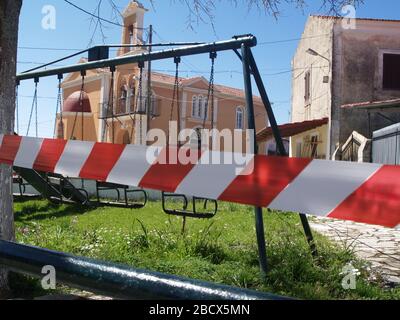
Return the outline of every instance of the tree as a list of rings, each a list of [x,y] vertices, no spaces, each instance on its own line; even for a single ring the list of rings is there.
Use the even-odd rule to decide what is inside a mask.
[[[14,129],[15,99],[16,64],[17,54],[18,30],[20,10],[22,5],[22,0],[2,0],[0,3],[0,134],[12,134]],[[11,241],[15,239],[14,228],[13,208],[12,185],[12,167],[7,165],[0,165],[0,239]],[[8,275],[8,271],[0,268],[0,299],[9,296]]]
[[[292,5],[299,9],[304,9],[311,0],[173,0],[174,2],[182,4],[186,7],[188,13],[187,18],[187,24],[189,28],[194,29],[195,24],[204,23],[210,23],[215,32],[214,25],[214,12],[216,7],[216,3],[226,2],[228,5],[237,6],[240,2],[246,4],[249,10],[255,9],[273,17],[278,18],[281,13],[281,8],[283,4],[287,4]],[[109,23],[116,25],[120,25],[118,21],[122,16],[119,10],[115,0],[108,0],[109,9],[106,10],[111,13],[113,21],[107,20],[102,17],[101,10],[104,4],[103,0],[98,0],[95,8],[93,12],[89,12],[68,0],[63,0],[67,3],[91,16],[91,24],[94,24],[94,31],[89,44],[91,45],[95,34],[98,30],[103,38],[103,42],[106,38],[104,31],[104,24]],[[364,3],[364,0],[319,0],[321,10],[330,15],[339,16],[342,14],[342,9],[347,5],[352,5],[356,7]],[[159,0],[146,0],[154,9]]]
[[[281,12],[281,8],[283,4],[289,4],[303,10],[311,0],[217,0],[219,1],[211,0],[173,0],[185,5],[188,11],[188,26],[192,28],[194,24],[198,24],[200,22],[209,22],[214,27],[214,17],[215,3],[220,2],[227,1],[230,5],[237,6],[239,2],[247,4],[249,10],[255,9],[259,11],[262,11],[266,14],[278,18]],[[341,11],[343,7],[350,4],[356,7],[363,4],[364,0],[320,0],[321,8],[326,14],[338,16],[342,13]],[[153,7],[156,4],[157,0],[148,0]]]

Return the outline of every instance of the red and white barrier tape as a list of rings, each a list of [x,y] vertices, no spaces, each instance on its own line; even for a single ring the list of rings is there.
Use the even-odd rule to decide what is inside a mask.
[[[209,156],[233,156],[227,153],[209,152],[203,153],[195,164],[162,164],[157,159],[152,163],[148,161],[147,154],[156,154],[160,160],[167,150],[161,148],[130,145],[115,145],[111,144],[34,138],[15,136],[0,136],[0,163],[41,171],[58,173],[70,177],[77,177],[183,194],[286,211],[301,212],[309,214],[391,227],[395,227],[400,224],[400,167],[375,164],[365,164],[316,160],[247,155],[247,168],[242,168],[237,164],[204,164]],[[238,170],[248,170],[254,168],[250,175],[237,175]],[[177,151],[170,149],[171,154]]]

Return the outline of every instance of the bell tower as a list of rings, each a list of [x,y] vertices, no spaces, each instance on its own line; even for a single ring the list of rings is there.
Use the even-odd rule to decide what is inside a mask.
[[[147,10],[139,1],[132,0],[126,8],[122,13],[124,26],[122,34],[122,41],[121,43],[126,45],[131,44],[144,44],[143,34],[144,20],[144,15]],[[134,50],[135,49],[129,48],[120,48],[118,55],[122,55]]]

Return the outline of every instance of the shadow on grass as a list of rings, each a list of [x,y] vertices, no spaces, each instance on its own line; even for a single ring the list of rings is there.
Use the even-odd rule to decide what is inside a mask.
[[[26,276],[11,272],[9,280],[10,280],[10,287],[12,294],[14,298],[25,299],[31,300],[39,296],[44,296],[53,293],[58,292],[54,290],[51,291],[47,291],[42,288],[40,284],[40,281],[31,277]]]
[[[62,205],[54,203],[48,201],[46,202],[29,202],[24,204],[22,208],[14,213],[15,220],[20,222],[23,221],[27,221],[36,220],[34,221],[45,220],[55,218],[60,218],[69,216],[73,216],[86,213],[93,211],[97,209],[97,207],[87,207],[79,205]]]

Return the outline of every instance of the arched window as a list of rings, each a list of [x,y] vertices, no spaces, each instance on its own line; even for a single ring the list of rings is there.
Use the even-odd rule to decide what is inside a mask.
[[[197,117],[198,113],[198,112],[199,107],[198,100],[197,96],[193,96],[192,101],[192,117],[195,118]]]
[[[208,117],[208,108],[209,102],[208,104],[207,98],[205,98],[203,103],[202,114],[202,119],[206,119],[207,121]]]
[[[196,118],[202,119],[203,115],[204,101],[204,100],[203,96],[199,96],[198,99],[198,108]]]
[[[243,130],[244,128],[244,111],[243,107],[238,107],[236,110],[236,129],[240,129]]]
[[[135,82],[133,79],[130,81],[129,92],[128,96],[129,104],[128,102],[130,112],[134,112],[135,110],[135,105],[136,91]]]
[[[160,104],[160,99],[158,99],[158,98],[154,91],[152,91],[151,98],[151,114],[153,117],[157,117],[160,116],[160,112],[161,112],[159,104]]]
[[[122,114],[126,113],[126,107],[128,94],[127,89],[125,85],[123,85],[120,90],[121,90],[121,92],[119,102],[119,107],[117,111],[117,114]]]
[[[129,44],[134,44],[134,25],[130,25],[128,28],[129,36]]]
[[[208,117],[208,109],[207,98],[201,95],[197,96],[193,96],[192,101],[192,118],[201,119],[201,120],[209,118]]]

